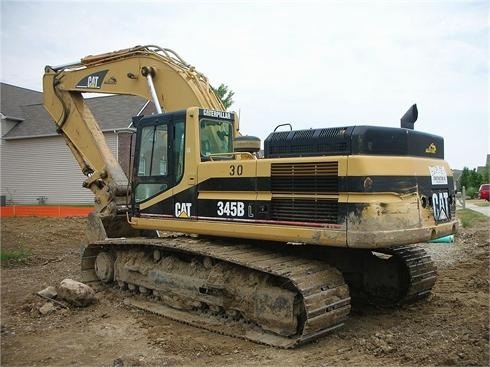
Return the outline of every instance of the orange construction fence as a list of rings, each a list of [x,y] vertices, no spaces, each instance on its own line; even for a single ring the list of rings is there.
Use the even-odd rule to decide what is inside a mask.
[[[26,206],[10,205],[0,207],[0,217],[22,217],[26,216],[49,217],[60,217],[83,216],[87,216],[92,210],[93,212],[93,207],[64,206],[50,206],[40,205]]]

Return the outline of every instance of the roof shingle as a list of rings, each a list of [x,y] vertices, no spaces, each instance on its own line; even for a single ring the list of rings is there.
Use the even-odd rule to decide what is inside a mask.
[[[11,117],[20,118],[24,120],[19,123],[2,138],[7,139],[14,139],[27,138],[56,135],[56,126],[42,104],[42,93],[1,83],[1,91],[2,99],[1,112],[5,115]],[[112,95],[103,97],[87,98],[86,102],[103,131],[117,130],[126,128],[130,125],[132,116],[136,115],[147,101],[143,98],[129,95]]]
[[[0,85],[0,109],[2,114],[8,117],[19,119],[26,119],[21,107],[27,105],[42,103],[42,93],[40,92],[27,89],[7,84],[2,82]]]

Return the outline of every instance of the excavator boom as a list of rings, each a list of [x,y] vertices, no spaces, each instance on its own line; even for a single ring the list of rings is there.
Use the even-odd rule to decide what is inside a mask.
[[[194,106],[215,110],[224,110],[223,105],[212,89],[206,77],[186,62],[172,50],[153,46],[138,46],[133,48],[97,55],[93,55],[82,58],[80,62],[59,66],[46,66],[43,81],[44,106],[58,126],[58,132],[62,134],[83,172],[87,177],[83,186],[91,189],[95,196],[96,211],[100,213],[113,214],[124,210],[128,185],[128,180],[119,164],[107,145],[97,122],[86,103],[82,93],[128,94],[142,97],[154,103],[157,112],[179,110]]]

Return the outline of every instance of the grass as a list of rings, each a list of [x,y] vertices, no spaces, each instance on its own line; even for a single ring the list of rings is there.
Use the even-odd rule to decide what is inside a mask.
[[[487,225],[490,220],[487,216],[477,212],[470,209],[462,209],[457,211],[457,216],[459,219],[463,228],[471,228],[483,225]]]
[[[8,250],[4,249],[0,249],[0,255],[1,263],[22,263],[26,261],[27,259],[31,254],[29,251],[21,248],[16,248],[18,249],[10,249]]]

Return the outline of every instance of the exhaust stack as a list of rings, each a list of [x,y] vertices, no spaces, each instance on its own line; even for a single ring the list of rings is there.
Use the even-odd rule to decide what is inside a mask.
[[[414,124],[416,121],[418,117],[418,112],[417,105],[413,104],[402,117],[401,120],[401,128],[409,129],[414,130]]]

